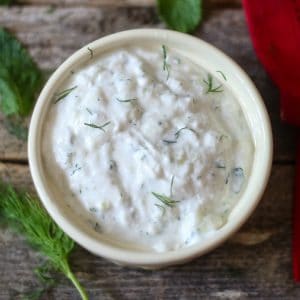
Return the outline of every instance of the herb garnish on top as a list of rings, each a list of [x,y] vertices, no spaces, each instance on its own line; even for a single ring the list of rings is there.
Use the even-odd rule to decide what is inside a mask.
[[[133,101],[137,101],[137,98],[132,98],[124,99],[116,98],[116,100],[120,102],[127,103]]]
[[[219,86],[214,87],[213,82],[213,78],[211,74],[208,74],[208,76],[207,80],[203,79],[203,81],[207,86],[206,94],[211,93],[223,92],[222,85],[223,84],[217,85]]]
[[[91,48],[87,47],[87,48],[90,53],[90,59],[94,58],[93,57],[93,50]]]
[[[174,207],[179,201],[177,201],[173,199],[172,198],[173,190],[172,192],[174,180],[174,175],[173,175],[171,180],[170,189],[170,196],[168,196],[161,194],[153,192],[152,193],[153,197],[154,196],[166,206],[170,207]],[[158,204],[154,204],[159,207],[162,205]]]
[[[167,53],[166,46],[164,45],[162,45],[163,55],[163,71],[166,71],[167,73],[167,81],[169,78],[170,73],[169,68],[169,64],[167,62]]]
[[[105,132],[104,127],[105,127],[111,123],[110,121],[107,122],[102,125],[98,125],[91,123],[84,123],[84,125],[94,128],[102,130],[104,132]]]
[[[54,102],[55,104],[66,97],[67,96],[75,89],[77,88],[77,86],[73,86],[75,87],[72,87],[63,91],[60,92],[55,95],[56,98]]]

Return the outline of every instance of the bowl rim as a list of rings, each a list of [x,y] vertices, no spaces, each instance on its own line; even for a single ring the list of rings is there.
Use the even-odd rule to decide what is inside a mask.
[[[267,184],[271,169],[272,164],[273,148],[271,127],[269,118],[263,101],[258,91],[246,73],[230,58],[222,52],[210,44],[198,38],[174,31],[162,29],[136,29],[132,30],[128,30],[108,35],[86,45],[72,55],[59,66],[49,79],[41,92],[34,109],[30,123],[28,141],[28,154],[30,170],[33,181],[38,194],[44,206],[52,218],[63,230],[68,235],[79,244],[86,249],[95,254],[116,262],[123,264],[148,267],[155,266],[165,266],[184,262],[204,254],[220,245],[241,227],[256,207],[260,200]],[[224,227],[214,233],[213,237],[186,248],[182,248],[174,251],[160,253],[152,252],[144,252],[117,247],[101,241],[87,234],[80,228],[74,225],[70,220],[65,218],[58,207],[48,194],[46,181],[43,175],[43,169],[40,156],[39,141],[40,131],[44,122],[43,118],[44,104],[49,99],[55,83],[60,79],[69,67],[81,60],[86,53],[87,46],[93,49],[99,49],[105,45],[122,43],[134,39],[154,39],[163,40],[167,43],[170,41],[180,41],[186,45],[203,47],[221,60],[227,63],[230,67],[240,78],[249,94],[254,100],[261,119],[264,138],[264,145],[260,157],[261,180],[256,182],[256,191],[253,191],[254,195],[252,201],[246,204],[246,208],[235,215],[235,220],[228,221]]]

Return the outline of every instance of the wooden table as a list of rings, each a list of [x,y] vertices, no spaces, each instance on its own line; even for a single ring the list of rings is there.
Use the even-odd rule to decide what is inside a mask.
[[[290,127],[281,123],[279,116],[279,98],[278,91],[272,83],[257,60],[251,44],[239,0],[211,0],[206,2],[204,13],[205,19],[195,35],[211,43],[221,49],[241,65],[255,82],[263,97],[271,118],[274,137],[274,160],[271,178],[263,199],[253,215],[237,234],[216,250],[186,265],[155,271],[149,271],[123,268],[90,254],[79,246],[72,257],[74,271],[88,291],[92,299],[249,299],[300,299],[300,287],[293,283],[291,271],[291,216],[293,181],[295,162],[295,131]],[[66,58],[76,50],[87,43],[110,33],[132,28],[151,27],[164,27],[157,17],[152,0],[23,0],[22,4],[0,8],[0,24],[15,33],[25,45],[43,70],[52,71]],[[6,229],[0,229],[0,299],[19,299],[17,295],[38,286],[38,281],[33,273],[41,258],[29,248],[20,236],[13,235]],[[13,182],[18,186],[33,189],[27,162],[26,144],[8,133],[3,123],[4,118],[0,114],[0,176]],[[60,284],[42,299],[80,299],[72,285],[62,277]]]

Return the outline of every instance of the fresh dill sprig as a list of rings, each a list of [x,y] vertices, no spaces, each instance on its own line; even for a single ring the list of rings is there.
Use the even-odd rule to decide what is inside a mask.
[[[1,219],[5,220],[7,224],[12,226],[18,233],[22,234],[33,247],[46,256],[49,262],[55,270],[62,272],[74,285],[80,294],[83,300],[88,300],[88,297],[84,289],[80,284],[78,280],[73,273],[70,267],[69,260],[69,256],[75,245],[73,240],[66,235],[50,217],[42,206],[37,198],[31,196],[27,193],[17,191],[11,186],[0,181],[0,211]]]
[[[192,132],[196,134],[196,131],[193,129],[186,126],[184,127],[183,127],[176,131],[175,135],[176,139],[178,139],[181,133],[181,131],[186,130],[192,131]]]
[[[221,75],[226,82],[227,80],[227,78],[223,72],[219,70],[215,71],[218,72],[220,75],[221,73]]]
[[[102,130],[104,133],[105,131],[104,127],[105,127],[111,123],[110,121],[107,122],[102,125],[98,125],[90,123],[84,123],[84,125],[94,128]]]
[[[171,180],[170,189],[170,196],[165,196],[167,195],[160,194],[153,192],[152,191],[152,195],[156,197],[159,200],[165,205],[169,207],[172,207],[176,205],[179,201],[174,200],[172,199],[173,189],[174,180],[175,176],[173,175]],[[156,206],[160,206],[162,205],[156,204]]]
[[[67,96],[75,89],[77,88],[77,86],[73,86],[75,87],[72,87],[63,91],[62,91],[55,95],[56,99],[55,98],[54,104],[55,104],[66,97]]]
[[[186,126],[184,127],[183,127],[176,131],[174,135],[175,137],[175,139],[174,140],[168,139],[164,139],[162,140],[164,143],[171,144],[177,143],[178,138],[179,140],[180,135],[183,130],[189,130],[194,133],[196,134],[196,131],[193,129]]]
[[[173,188],[174,180],[175,176],[173,175],[171,180],[170,189],[170,197],[174,196],[173,195]]]
[[[31,289],[27,292],[23,293],[25,294],[20,295],[22,300],[37,300],[41,299],[43,295],[49,291],[54,287],[57,285],[58,281],[56,274],[57,273],[53,267],[53,265],[48,261],[46,261],[46,262],[39,266],[34,269],[34,272],[38,279],[43,286],[38,286],[37,288]]]
[[[171,144],[177,143],[177,140],[170,140],[164,139],[162,140],[164,143]]]
[[[169,68],[169,64],[167,62],[167,53],[166,46],[164,45],[162,45],[163,55],[163,71],[166,71],[167,73],[167,81],[169,78],[170,73]]]
[[[211,74],[208,74],[208,76],[207,80],[203,79],[203,81],[207,86],[206,94],[211,93],[223,92],[222,85],[222,84],[219,85],[215,87],[213,85],[213,78]]]
[[[154,192],[152,192],[153,195],[164,204],[169,207],[174,207],[179,201],[174,200],[171,198],[165,195],[156,193]]]
[[[52,264],[48,261],[46,261],[41,265],[39,266],[34,269],[34,272],[41,282],[42,282],[49,286],[54,286],[55,284],[56,283],[52,273],[55,271]]]
[[[35,268],[34,271],[35,274],[39,280],[43,285],[42,287],[39,287],[35,289],[25,293],[26,294],[22,295],[22,300],[36,300],[41,299],[41,298],[46,292],[50,290],[55,286],[57,285],[57,281],[56,274],[55,270],[50,262],[51,261],[46,261],[41,265]]]
[[[137,98],[122,99],[116,98],[116,100],[120,102],[127,103],[133,101],[137,101]]]
[[[87,47],[88,50],[90,54],[90,59],[94,58],[93,57],[93,50],[91,48]]]
[[[183,127],[176,131],[174,135],[175,135],[176,139],[178,139],[182,130],[188,129],[188,127],[184,126],[186,127]]]

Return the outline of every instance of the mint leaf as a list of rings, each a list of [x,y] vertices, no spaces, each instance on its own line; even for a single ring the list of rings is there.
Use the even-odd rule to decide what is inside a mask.
[[[2,28],[0,28],[0,110],[6,115],[16,115],[25,116],[30,113],[34,105],[37,93],[40,89],[43,81],[43,77],[41,72],[26,50],[15,37]]]
[[[199,24],[201,20],[202,16],[202,0],[157,0],[157,4],[158,10],[160,16],[170,28],[178,31],[185,32],[190,32],[194,31]]]

